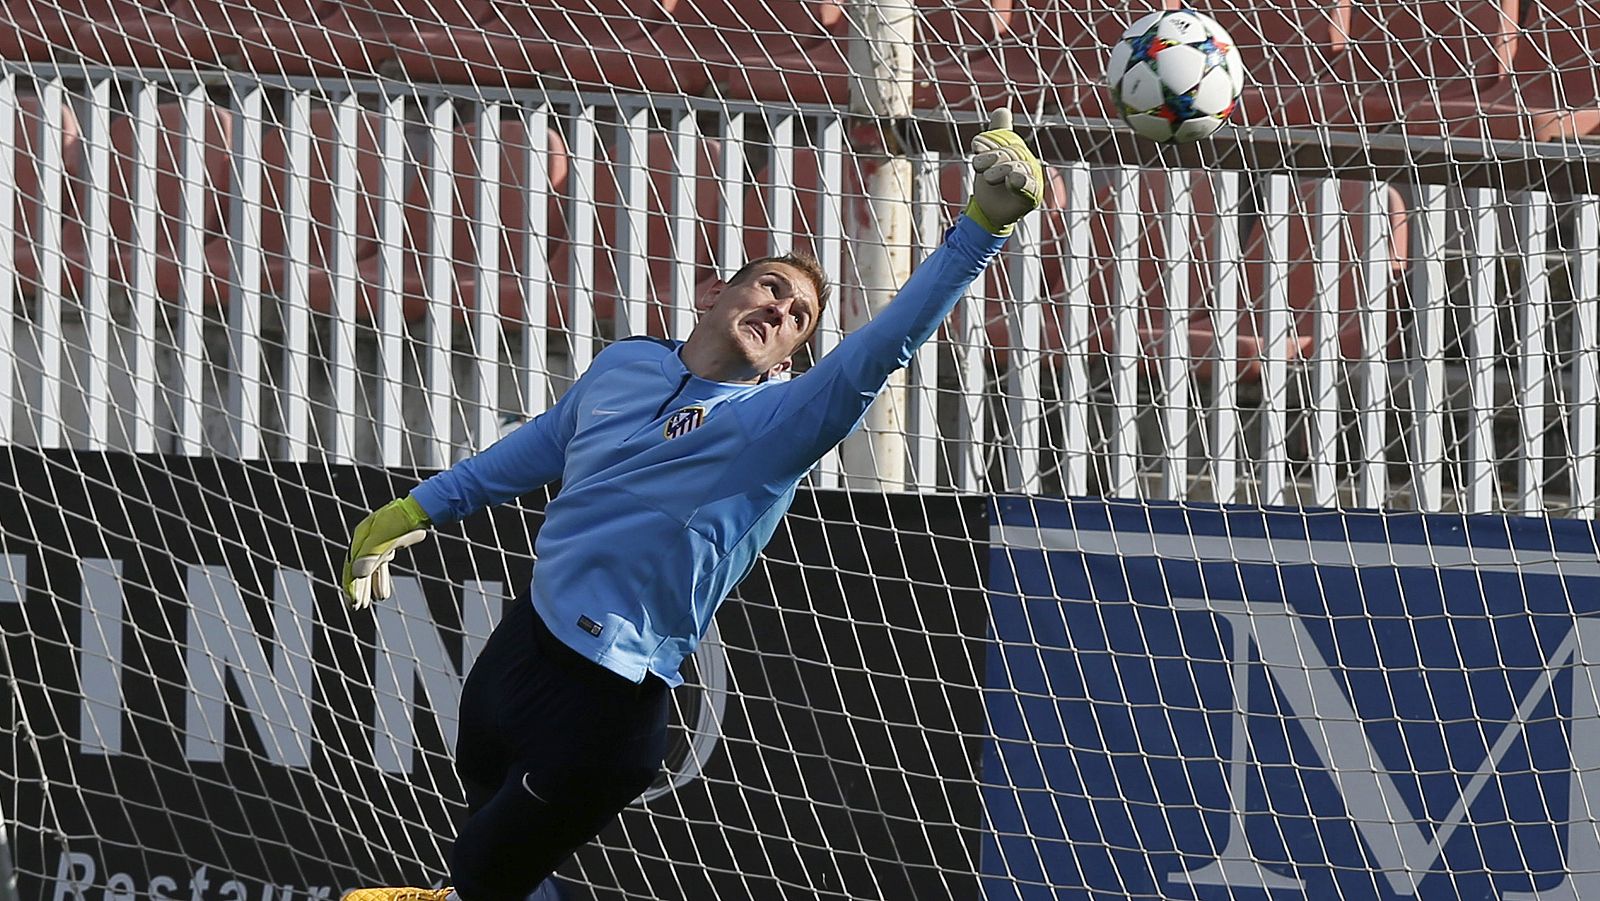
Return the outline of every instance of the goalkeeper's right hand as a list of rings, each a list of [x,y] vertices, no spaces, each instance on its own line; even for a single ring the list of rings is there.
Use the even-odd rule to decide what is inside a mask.
[[[1000,108],[992,116],[988,129],[973,140],[974,189],[966,211],[968,217],[996,236],[1010,235],[1015,223],[1042,204],[1044,182],[1042,166],[1039,160],[1012,128],[1012,115],[1009,109]]]
[[[385,600],[394,592],[388,565],[398,550],[415,544],[427,537],[426,527],[431,523],[428,515],[415,500],[408,496],[390,502],[369,515],[356,527],[342,572],[342,585],[348,606],[355,610],[366,609],[374,599]]]

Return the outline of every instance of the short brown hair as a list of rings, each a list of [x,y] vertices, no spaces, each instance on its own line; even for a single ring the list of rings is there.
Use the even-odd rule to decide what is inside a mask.
[[[832,286],[825,271],[817,260],[808,254],[791,252],[786,254],[763,257],[748,261],[728,280],[728,284],[737,284],[749,277],[755,268],[764,264],[775,263],[789,266],[801,272],[811,281],[815,290],[818,306],[817,315],[811,325],[811,332],[807,334],[808,339],[814,334],[821,321],[821,314],[830,299]]]

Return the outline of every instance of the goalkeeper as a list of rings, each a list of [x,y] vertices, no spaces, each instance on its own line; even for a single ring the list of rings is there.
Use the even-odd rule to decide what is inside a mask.
[[[341,580],[349,603],[358,610],[391,594],[388,564],[397,551],[423,539],[427,526],[449,523],[561,479],[537,539],[538,562],[530,589],[498,625],[470,670],[461,695],[456,760],[469,811],[455,842],[450,867],[452,889],[363,889],[346,895],[347,901],[520,901],[648,787],[661,766],[666,744],[668,693],[726,595],[747,574],[791,503],[803,474],[857,426],[892,372],[906,365],[1003,245],[1014,224],[1040,204],[1042,169],[1001,110],[974,142],[975,189],[963,215],[885,309],[797,379],[774,381],[816,329],[830,290],[815,261],[792,255],[755,260],[698,298],[699,320],[687,341],[625,340],[607,347],[555,405],[503,439],[371,514],[356,528]]]

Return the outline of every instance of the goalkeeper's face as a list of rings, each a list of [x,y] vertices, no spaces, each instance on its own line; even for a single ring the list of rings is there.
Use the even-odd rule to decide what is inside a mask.
[[[726,381],[754,381],[780,373],[790,368],[792,355],[805,344],[815,329],[820,307],[811,278],[795,267],[779,262],[766,262],[740,273],[732,283],[718,283],[706,290],[697,303],[702,315],[688,341],[694,358],[715,361],[714,368]]]

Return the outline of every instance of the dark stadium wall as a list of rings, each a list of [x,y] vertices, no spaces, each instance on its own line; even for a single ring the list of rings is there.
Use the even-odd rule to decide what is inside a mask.
[[[408,489],[420,474],[345,467],[6,449],[0,455],[0,632],[16,699],[0,707],[0,780],[25,900],[122,901],[136,896],[194,901],[315,901],[361,883],[438,881],[461,804],[447,753],[462,662],[529,578],[542,501],[531,500],[441,530],[412,553],[396,599],[371,613],[347,614],[336,585],[348,530],[364,511]],[[562,871],[568,897],[977,898],[982,815],[977,781],[985,728],[980,686],[987,618],[983,581],[988,554],[984,499],[803,492],[763,559],[717,617],[732,686],[714,749],[697,768],[680,739],[668,766],[685,784],[629,811]],[[706,696],[691,680],[676,693],[682,717],[693,720]]]

